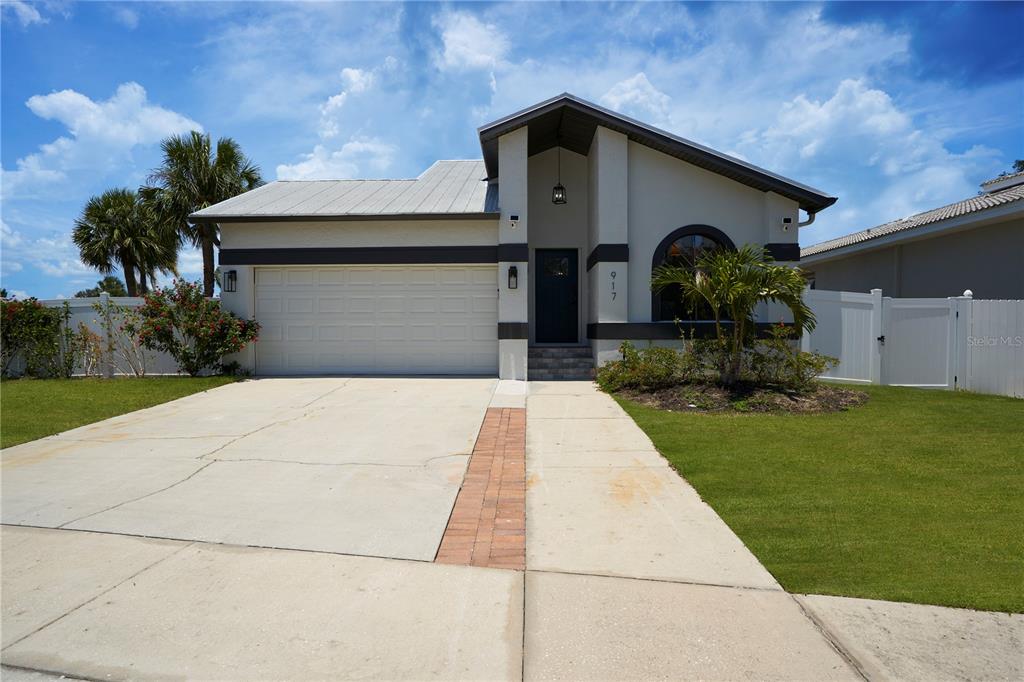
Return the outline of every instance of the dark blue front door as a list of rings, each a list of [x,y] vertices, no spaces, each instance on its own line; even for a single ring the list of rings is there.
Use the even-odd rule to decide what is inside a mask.
[[[576,250],[560,249],[537,249],[535,255],[536,265],[535,292],[536,342],[541,343],[578,343],[578,299],[577,254]]]

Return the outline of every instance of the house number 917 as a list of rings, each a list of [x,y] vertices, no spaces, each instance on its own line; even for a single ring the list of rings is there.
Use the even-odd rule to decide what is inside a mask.
[[[613,301],[617,298],[617,293],[615,290],[615,285],[616,271],[610,271],[611,285],[611,296]]]

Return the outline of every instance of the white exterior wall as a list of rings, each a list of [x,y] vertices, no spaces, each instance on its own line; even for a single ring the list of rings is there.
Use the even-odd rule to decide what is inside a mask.
[[[528,197],[528,129],[524,127],[499,138],[499,177],[500,217],[498,229],[498,244],[528,243],[529,204]],[[500,262],[498,269],[498,322],[528,323],[528,307],[531,277],[528,262]],[[503,379],[526,380],[528,347],[528,339],[499,339],[499,377]],[[514,265],[518,269],[518,286],[516,290],[508,289],[508,268]],[[512,229],[511,220],[512,215],[518,216],[517,227]]]
[[[529,158],[529,210],[531,221],[529,244],[531,269],[536,265],[535,249],[572,249],[577,251],[578,265],[578,327],[580,344],[586,345],[586,324],[588,320],[588,296],[586,260],[591,248],[588,233],[589,216],[588,158],[562,148],[561,155],[561,180],[566,189],[568,202],[558,206],[551,202],[551,191],[557,181],[558,148],[553,148]],[[528,301],[530,343],[535,343],[535,296],[531,294]]]
[[[496,220],[406,220],[402,221],[334,221],[259,223],[227,223],[221,226],[222,248],[312,248],[335,247],[383,247],[495,245],[498,237],[498,225]]]
[[[626,136],[599,126],[596,130],[590,153],[592,161],[591,179],[594,195],[590,226],[590,249],[602,244],[625,244],[630,243],[629,148],[631,144]],[[591,322],[625,322],[629,320],[629,296],[630,280],[628,263],[599,263],[587,273],[591,296]]]
[[[629,188],[629,322],[651,322],[650,276],[654,251],[665,236],[677,228],[692,224],[710,225],[727,234],[737,246],[748,244],[763,245],[770,242],[797,242],[798,203],[774,194],[762,192],[634,142],[629,142],[628,184]],[[791,217],[794,226],[785,232],[781,230],[782,217]]]
[[[221,226],[221,244],[224,249],[259,248],[392,247],[425,246],[470,246],[493,245],[497,242],[498,226],[496,220],[408,220],[404,221],[330,221],[262,223],[226,223]],[[221,292],[222,308],[248,320],[255,317],[255,265],[224,265],[221,270],[235,270],[237,274],[237,287],[235,292]],[[242,367],[251,371],[255,371],[255,347],[251,344],[241,353],[229,358],[237,361]]]

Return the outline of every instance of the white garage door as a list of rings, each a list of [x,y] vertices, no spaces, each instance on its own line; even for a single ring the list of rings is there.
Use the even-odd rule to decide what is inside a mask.
[[[312,374],[495,374],[497,370],[497,279],[496,266],[437,265],[403,266],[269,267],[255,269],[256,317],[262,327],[256,349],[256,372],[265,375]]]

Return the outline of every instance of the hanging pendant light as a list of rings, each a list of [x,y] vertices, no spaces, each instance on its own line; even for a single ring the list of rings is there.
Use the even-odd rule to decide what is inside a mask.
[[[557,184],[553,187],[552,194],[552,204],[567,204],[566,188],[561,184],[560,177],[560,166],[561,148],[559,143],[557,148],[558,158]]]

